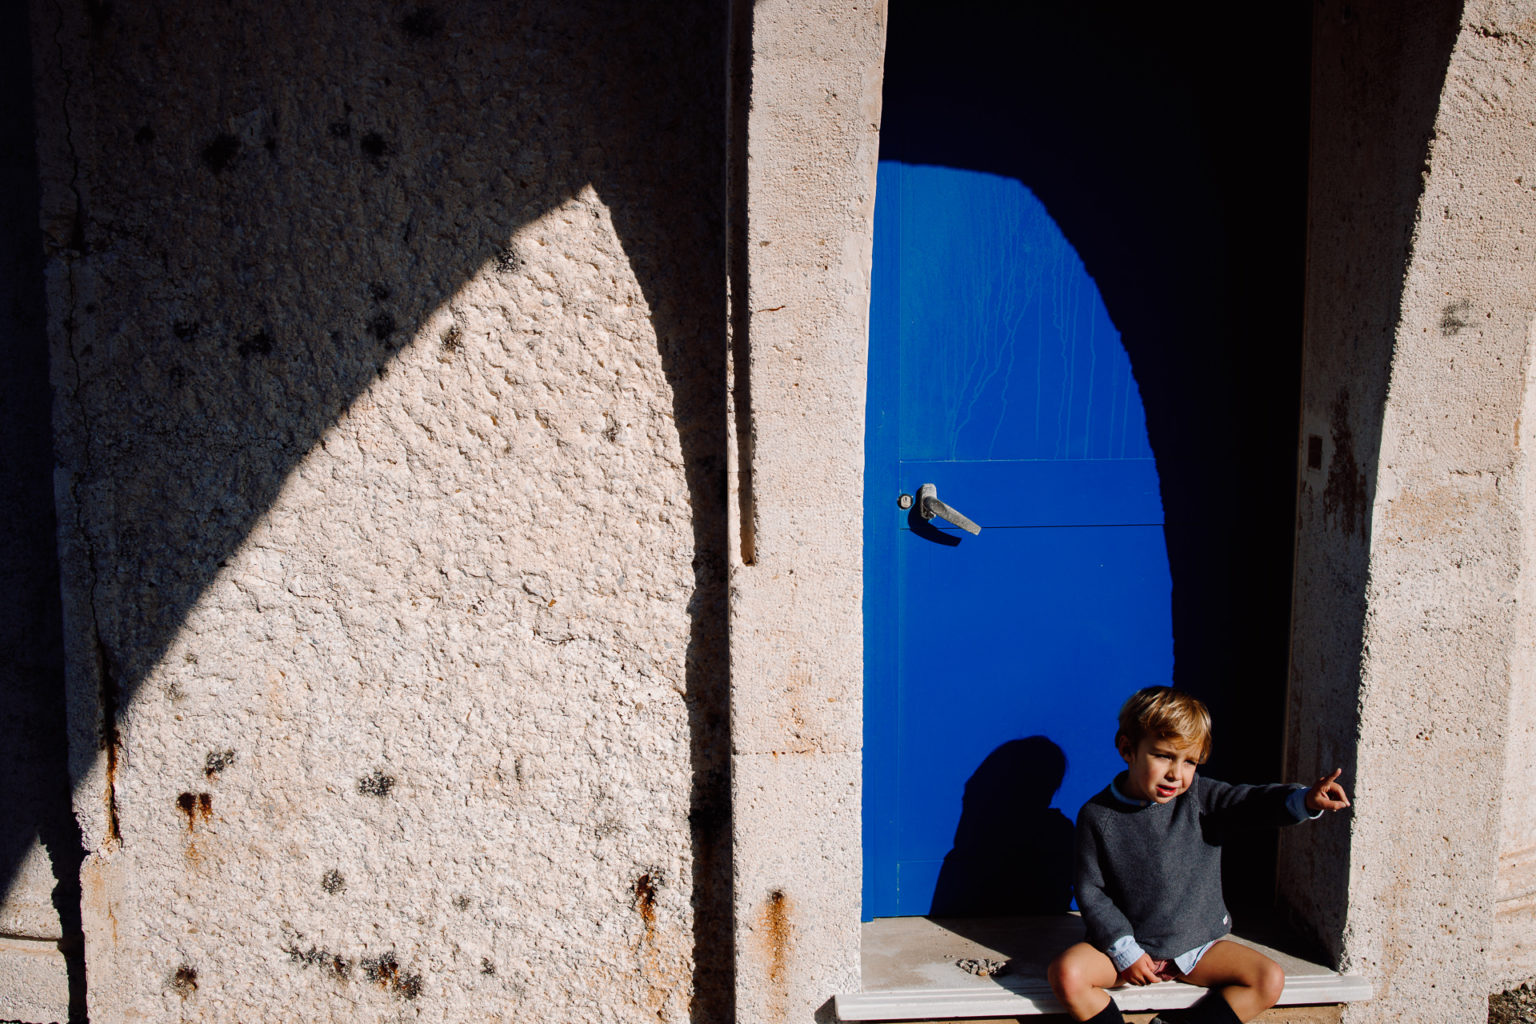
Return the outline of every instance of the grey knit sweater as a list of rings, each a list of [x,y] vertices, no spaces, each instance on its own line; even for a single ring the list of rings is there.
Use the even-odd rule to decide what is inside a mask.
[[[1197,776],[1188,790],[1170,803],[1139,805],[1124,802],[1108,787],[1089,800],[1079,812],[1076,829],[1076,899],[1087,929],[1087,941],[1102,951],[1128,934],[1154,959],[1171,959],[1229,932],[1230,920],[1221,892],[1220,860],[1223,841],[1237,830],[1293,824],[1300,820],[1287,805],[1288,796],[1299,787],[1288,785],[1233,785]],[[1124,790],[1124,773],[1115,782]]]

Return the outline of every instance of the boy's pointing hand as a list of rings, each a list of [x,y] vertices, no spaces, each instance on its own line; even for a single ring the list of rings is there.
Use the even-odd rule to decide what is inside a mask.
[[[1305,797],[1305,805],[1309,811],[1315,812],[1323,810],[1336,811],[1349,807],[1350,802],[1344,789],[1337,781],[1341,773],[1341,769],[1335,769],[1331,775],[1321,776],[1308,790]]]

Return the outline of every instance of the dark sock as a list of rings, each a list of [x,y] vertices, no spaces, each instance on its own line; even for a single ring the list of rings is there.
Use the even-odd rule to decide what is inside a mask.
[[[1222,996],[1219,991],[1211,991],[1177,1018],[1183,1024],[1243,1024],[1230,1005]]]
[[[1112,1000],[1107,1006],[1092,1017],[1083,1022],[1083,1024],[1124,1024],[1124,1019],[1116,1003]]]

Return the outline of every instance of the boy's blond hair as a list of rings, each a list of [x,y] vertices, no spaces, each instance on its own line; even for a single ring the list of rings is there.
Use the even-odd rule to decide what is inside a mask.
[[[1206,706],[1198,698],[1167,686],[1150,686],[1137,691],[1125,703],[1120,711],[1117,738],[1124,737],[1133,747],[1149,736],[1166,740],[1174,740],[1199,748],[1198,759],[1203,762],[1208,759],[1212,745],[1211,716]]]

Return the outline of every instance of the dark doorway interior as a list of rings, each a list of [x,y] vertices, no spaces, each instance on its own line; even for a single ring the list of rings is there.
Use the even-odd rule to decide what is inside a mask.
[[[1280,771],[1289,623],[1306,206],[1310,9],[1304,5],[1222,10],[1219,16],[1133,5],[939,4],[893,0],[890,11],[881,142],[881,159],[968,168],[1017,177],[1043,201],[1093,275],[1133,362],[1161,481],[1173,594],[1175,683],[1208,701],[1216,720],[1216,747],[1207,773],[1231,781],[1275,780]],[[1227,853],[1227,898],[1238,918],[1267,909],[1272,900],[1274,838],[1266,834]]]

